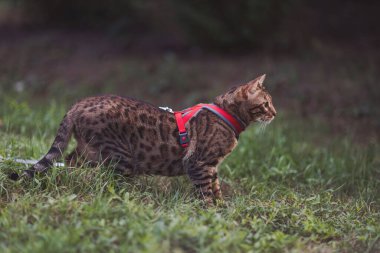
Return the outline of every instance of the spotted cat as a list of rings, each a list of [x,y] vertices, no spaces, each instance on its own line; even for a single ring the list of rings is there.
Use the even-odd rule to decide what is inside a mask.
[[[116,171],[127,176],[145,174],[171,176],[188,175],[192,182],[200,191],[202,197],[209,204],[222,197],[217,174],[218,166],[236,146],[238,141],[238,136],[230,125],[217,114],[209,110],[201,110],[184,125],[187,131],[189,142],[187,147],[180,146],[178,128],[174,114],[147,103],[132,99],[116,96],[100,96],[86,98],[74,104],[64,117],[59,127],[57,135],[49,151],[40,161],[24,172],[23,176],[32,177],[35,173],[45,172],[53,165],[53,161],[61,157],[73,133],[78,145],[65,159],[67,165],[76,166],[85,163],[91,166],[95,166],[99,164],[113,164]],[[213,104],[233,117],[245,127],[254,122],[269,122],[276,116],[276,111],[272,103],[272,98],[263,86],[265,74],[245,84],[233,88],[214,99]]]

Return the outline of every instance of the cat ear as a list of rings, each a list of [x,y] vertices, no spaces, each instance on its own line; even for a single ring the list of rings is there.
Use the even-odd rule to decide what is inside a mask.
[[[260,90],[263,86],[263,83],[266,77],[266,74],[264,74],[260,76],[255,79],[250,81],[250,82],[246,83],[250,86],[250,91],[253,92],[257,89],[260,88]]]
[[[263,85],[264,81],[266,77],[266,74],[265,74],[261,75],[261,76],[257,78],[260,85]]]

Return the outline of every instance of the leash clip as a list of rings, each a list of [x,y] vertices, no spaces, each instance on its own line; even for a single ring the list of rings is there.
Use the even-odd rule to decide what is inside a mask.
[[[182,132],[184,133],[179,133],[179,141],[181,146],[184,147],[188,147],[189,145],[189,140],[188,133],[186,132]]]

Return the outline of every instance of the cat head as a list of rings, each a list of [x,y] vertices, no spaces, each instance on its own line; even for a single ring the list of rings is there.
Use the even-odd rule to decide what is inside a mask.
[[[276,111],[272,102],[272,98],[266,89],[264,88],[263,83],[265,79],[265,74],[245,84],[235,87],[231,89],[226,93],[219,96],[215,99],[214,103],[229,111],[237,117],[247,125],[252,122],[259,122],[268,123],[272,121],[276,115]]]

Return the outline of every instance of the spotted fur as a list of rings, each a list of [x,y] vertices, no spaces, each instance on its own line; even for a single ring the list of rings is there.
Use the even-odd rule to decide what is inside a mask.
[[[65,159],[67,165],[78,166],[84,163],[95,166],[99,164],[114,164],[116,171],[127,176],[146,174],[170,176],[188,175],[207,203],[212,203],[214,199],[222,199],[217,173],[218,166],[223,160],[237,145],[237,139],[232,129],[220,118],[208,110],[203,110],[190,120],[186,125],[189,134],[190,144],[188,148],[182,148],[178,141],[178,130],[174,115],[151,104],[124,97],[114,96],[101,96],[86,98],[74,104],[64,117],[59,127],[57,135],[49,151],[40,161],[24,172],[25,176],[31,177],[36,173],[45,172],[52,166],[53,161],[61,157],[73,133],[78,145]],[[270,122],[276,114],[271,97],[262,85],[265,75],[249,82],[231,89],[227,92],[215,98],[214,103],[237,118],[247,126],[252,122]]]

